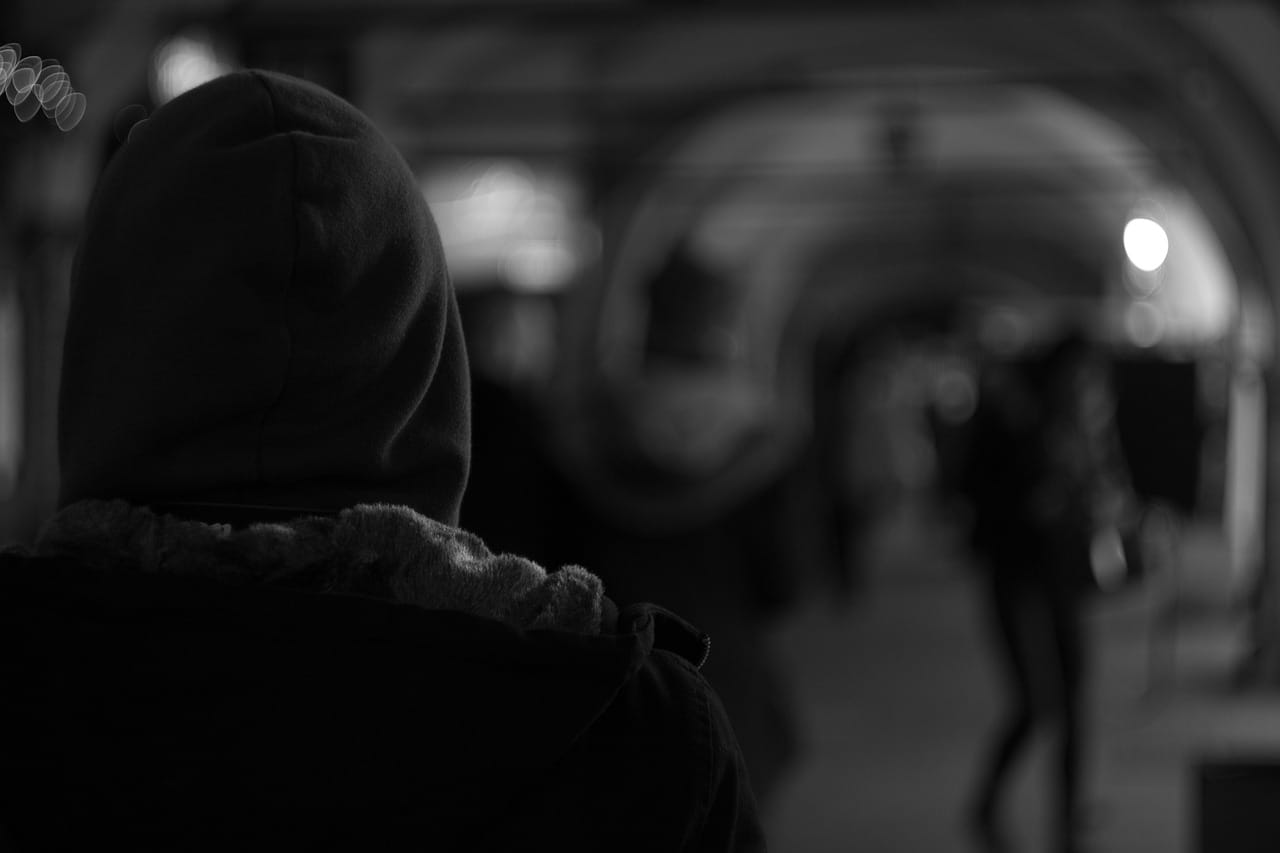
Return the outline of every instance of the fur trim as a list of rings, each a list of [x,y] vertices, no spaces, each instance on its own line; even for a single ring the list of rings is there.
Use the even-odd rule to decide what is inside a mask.
[[[69,557],[100,571],[168,572],[238,581],[274,583],[312,591],[380,597],[432,609],[466,612],[524,628],[552,628],[582,633],[600,633],[603,589],[600,579],[577,565],[549,573],[530,560],[511,554],[492,554],[478,536],[430,519],[405,506],[370,504],[354,506],[334,516],[303,517],[283,523],[259,523],[240,529],[178,518],[120,501],[85,500],[65,507],[48,521],[33,546],[35,555]]]

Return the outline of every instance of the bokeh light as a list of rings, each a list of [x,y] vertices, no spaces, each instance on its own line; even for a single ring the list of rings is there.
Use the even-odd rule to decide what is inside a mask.
[[[455,283],[464,288],[473,283],[497,279],[516,290],[526,292],[554,292],[567,286],[592,255],[594,244],[592,229],[579,212],[578,189],[574,181],[551,170],[542,170],[520,160],[482,160],[442,168],[422,179],[423,192],[433,211]]]
[[[11,105],[19,122],[28,122],[41,112],[64,131],[74,128],[82,118],[87,104],[85,96],[73,90],[69,73],[54,59],[44,59],[35,55],[22,57],[21,46],[15,42],[0,46],[0,90]]]
[[[1123,234],[1123,242],[1126,254],[1131,263],[1139,269],[1148,272],[1154,271],[1163,265],[1168,255],[1169,249],[1168,235],[1163,227],[1153,220],[1142,217],[1132,218],[1126,225]]]
[[[195,34],[175,36],[164,42],[156,51],[153,62],[152,87],[156,103],[162,104],[187,91],[233,70],[231,63],[223,58],[210,38]]]

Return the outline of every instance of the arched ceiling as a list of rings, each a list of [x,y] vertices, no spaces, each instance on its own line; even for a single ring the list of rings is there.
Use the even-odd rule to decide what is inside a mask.
[[[1209,52],[1171,17],[1036,11],[993,18],[979,14],[968,22],[944,13],[917,21],[881,14],[855,29],[833,21],[805,51],[785,55],[795,31],[783,26],[774,40],[743,49],[735,72],[747,79],[759,74],[775,82],[702,107],[692,119],[649,145],[615,228],[598,340],[604,365],[627,370],[643,337],[645,281],[665,247],[690,239],[702,257],[739,282],[759,305],[753,314],[761,324],[786,316],[798,295],[825,286],[858,287],[858,268],[931,264],[981,269],[1045,292],[1099,294],[1122,274],[1121,234],[1126,218],[1174,198],[1181,225],[1196,232],[1188,242],[1215,254],[1195,271],[1214,266],[1218,285],[1235,288],[1225,256],[1255,284],[1266,243],[1248,235],[1232,194],[1253,192],[1242,170],[1272,168],[1260,155],[1274,140]],[[702,86],[705,55],[686,63],[675,48],[665,74],[685,73]],[[882,287],[884,272],[863,278],[865,290]],[[949,277],[921,274],[938,284]],[[1234,121],[1239,132],[1221,132]]]
[[[971,73],[902,69],[889,80],[758,98],[724,111],[699,125],[668,155],[654,188],[637,204],[631,228],[622,238],[614,286],[641,299],[647,260],[665,244],[688,238],[703,258],[750,293],[762,321],[785,315],[815,268],[836,267],[841,287],[857,286],[858,270],[896,257],[904,264],[928,257],[940,267],[984,260],[1030,276],[1027,280],[1044,289],[1097,294],[1104,282],[1126,217],[1159,187],[1160,167],[1150,150],[1112,121],[1047,88],[984,82]],[[626,348],[628,321],[645,317],[641,307],[621,299],[611,307],[609,342]]]

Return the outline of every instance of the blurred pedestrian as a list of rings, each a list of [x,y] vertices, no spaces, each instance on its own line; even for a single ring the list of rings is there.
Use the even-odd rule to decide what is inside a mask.
[[[803,532],[796,519],[797,453],[781,428],[772,401],[748,366],[740,330],[741,288],[688,245],[681,244],[665,260],[648,284],[649,306],[642,362],[633,373],[605,376],[583,398],[580,418],[564,418],[559,457],[573,485],[581,523],[564,546],[596,569],[619,602],[652,601],[675,609],[712,634],[715,650],[703,672],[721,697],[742,746],[754,789],[763,803],[777,788],[797,749],[795,717],[785,679],[771,658],[767,631],[794,600],[799,582]]]
[[[1078,850],[1084,738],[1084,703],[1087,668],[1081,606],[1093,582],[1093,531],[1119,517],[1124,499],[1123,466],[1117,455],[1105,363],[1094,346],[1082,333],[1072,331],[1057,339],[1038,360],[990,364],[983,379],[964,484],[973,508],[972,544],[985,568],[986,605],[1009,696],[1007,713],[982,760],[971,816],[980,839],[992,850],[1009,849],[1000,814],[1011,772],[1037,729],[1052,730],[1056,743],[1053,770],[1053,838],[1057,852]]]

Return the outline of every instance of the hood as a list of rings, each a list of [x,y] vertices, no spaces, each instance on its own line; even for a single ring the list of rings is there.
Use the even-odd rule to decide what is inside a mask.
[[[74,267],[59,400],[60,506],[91,498],[148,503],[188,501],[334,510],[363,503],[396,503],[447,524],[454,524],[467,477],[470,427],[466,356],[455,301],[435,223],[404,160],[363,114],[324,89],[284,75],[248,70],[219,78],[170,101],[137,127],[103,173],[89,211]]]

